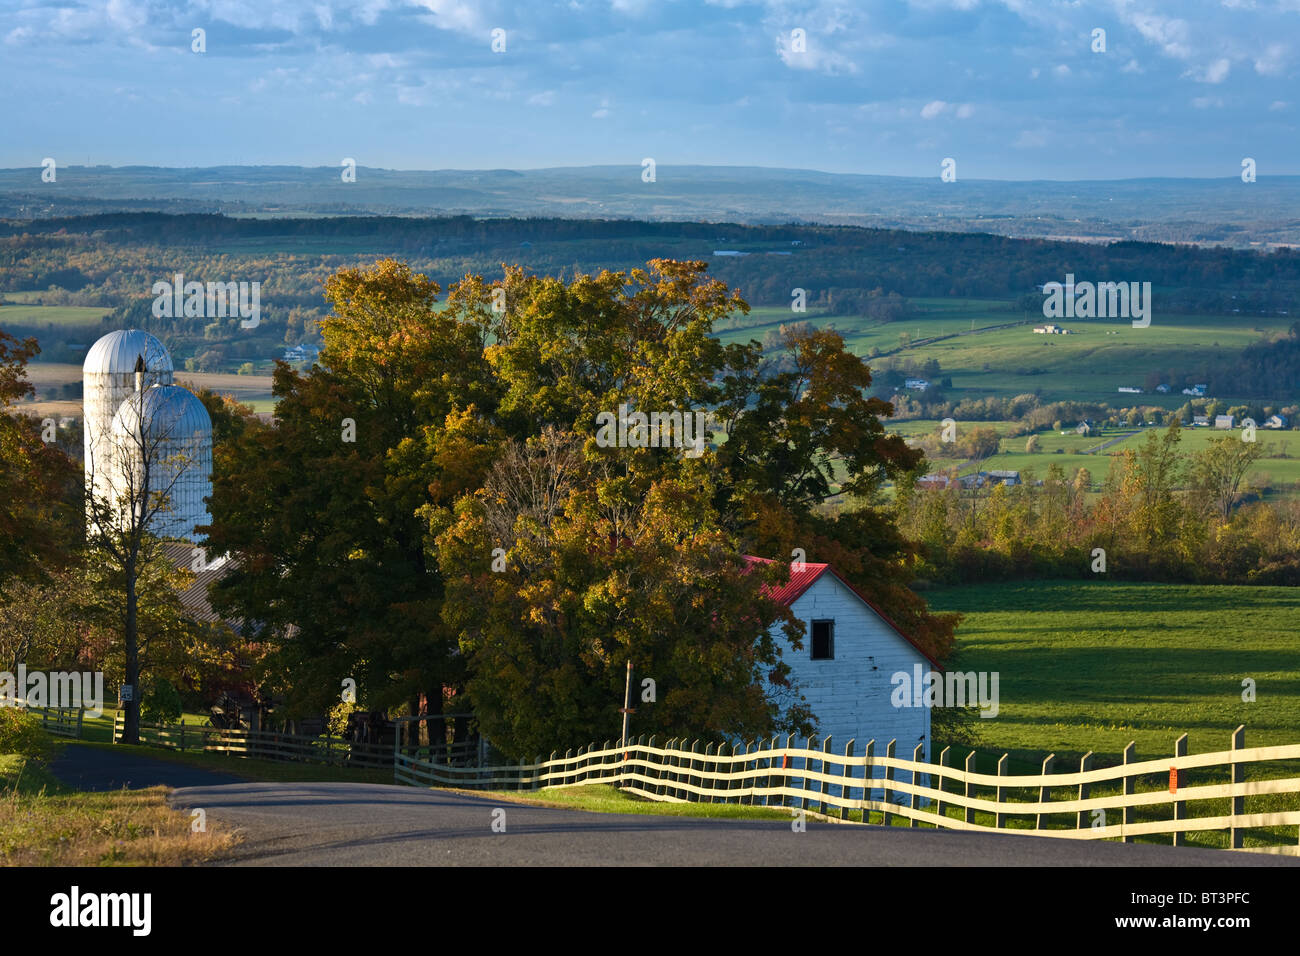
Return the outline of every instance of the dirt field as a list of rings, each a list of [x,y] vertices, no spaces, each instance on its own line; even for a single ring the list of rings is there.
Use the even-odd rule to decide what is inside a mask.
[[[80,417],[82,410],[80,400],[56,400],[48,398],[57,387],[81,381],[82,367],[73,364],[36,362],[28,365],[27,376],[36,389],[38,400],[19,404],[15,408],[27,414],[39,416]],[[194,373],[181,371],[175,374],[175,383],[189,385],[196,389],[208,388],[220,393],[232,395],[236,400],[253,405],[259,412],[269,412],[272,405],[271,399],[272,377],[264,375],[241,375],[222,373]]]

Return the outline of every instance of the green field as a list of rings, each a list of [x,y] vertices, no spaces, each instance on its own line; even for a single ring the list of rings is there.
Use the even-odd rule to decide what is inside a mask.
[[[0,306],[0,327],[16,325],[25,326],[40,326],[50,324],[60,326],[83,326],[93,329],[99,328],[102,318],[112,310],[100,307],[48,306],[19,304]],[[12,293],[4,293],[4,299],[13,300],[20,294]]]
[[[1193,752],[1227,749],[1230,732],[1245,723],[1248,745],[1300,744],[1300,590],[1287,588],[1073,582],[1000,583],[938,589],[925,594],[932,609],[966,614],[958,630],[959,670],[999,672],[1001,705],[997,718],[980,720],[981,750],[1008,752],[1030,765],[1051,752],[1074,760],[1090,749],[1115,761],[1128,741],[1136,741],[1139,758],[1172,753],[1174,738],[1187,731]],[[1242,702],[1242,679],[1256,680],[1257,701]]]
[[[1071,477],[1079,468],[1087,468],[1096,484],[1104,480],[1113,462],[1126,451],[1138,449],[1150,428],[1125,426],[1114,428],[1097,426],[1089,435],[1080,435],[1072,428],[1036,432],[1041,451],[1033,453],[1024,452],[1029,435],[1007,435],[1018,423],[1002,421],[958,423],[958,429],[990,428],[1002,435],[998,454],[977,463],[949,457],[932,456],[928,460],[930,472],[938,472],[957,467],[962,475],[981,470],[1014,470],[1031,473],[1034,479],[1045,478],[1050,465],[1057,464]],[[1259,428],[1255,437],[1264,449],[1264,456],[1246,472],[1249,481],[1284,492],[1300,481],[1300,436],[1289,430],[1275,431]],[[1228,435],[1240,437],[1240,430],[1225,431],[1208,428],[1185,428],[1181,430],[1180,451],[1186,457],[1206,448],[1210,442]],[[915,419],[887,424],[888,431],[910,438],[937,434],[942,426],[938,420]]]

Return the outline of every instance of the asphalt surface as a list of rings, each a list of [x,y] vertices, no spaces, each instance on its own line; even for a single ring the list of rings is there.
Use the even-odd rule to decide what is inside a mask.
[[[159,785],[180,787],[243,783],[247,778],[189,767],[183,764],[143,757],[133,752],[121,752],[75,744],[67,744],[50,766],[51,773],[63,783],[80,790],[97,791],[146,788]]]
[[[1275,856],[1147,845],[1092,842],[947,831],[840,825],[808,819],[803,833],[781,820],[723,820],[596,813],[514,804],[501,799],[399,786],[340,783],[278,784],[241,783],[236,785],[191,787],[175,791],[171,802],[179,808],[205,808],[209,820],[219,820],[243,830],[244,844],[226,865],[280,866],[631,865],[660,866],[682,865],[1033,866],[1270,866],[1297,862]],[[492,823],[504,819],[505,832],[493,832]]]
[[[1299,864],[1300,860],[1261,854],[981,833],[831,824],[809,817],[802,833],[783,820],[729,820],[595,813],[518,804],[500,798],[401,786],[346,783],[254,783],[225,774],[98,748],[68,745],[50,769],[62,781],[86,790],[141,788],[162,784],[176,788],[169,801],[177,809],[203,808],[208,818],[239,830],[243,838],[234,856],[217,865],[235,866],[748,865],[967,866],[1282,866]]]

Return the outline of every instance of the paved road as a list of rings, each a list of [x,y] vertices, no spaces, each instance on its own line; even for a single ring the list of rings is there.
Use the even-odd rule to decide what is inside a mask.
[[[50,768],[60,780],[85,790],[141,788],[162,784],[176,788],[169,801],[177,808],[204,808],[209,818],[241,830],[244,840],[226,866],[541,865],[817,865],[1250,866],[1295,865],[1300,860],[1264,855],[1143,845],[1086,842],[994,834],[827,824],[809,818],[805,833],[780,820],[723,820],[594,813],[517,804],[497,798],[400,786],[345,783],[254,783],[229,775],[122,752],[70,744]],[[505,833],[493,832],[494,810],[504,809]]]
[[[139,789],[160,785],[176,787],[231,784],[243,782],[245,778],[223,773],[194,768],[173,762],[148,758],[130,751],[121,752],[75,744],[67,744],[50,766],[51,773],[62,782],[77,789],[91,791]]]
[[[1142,845],[1128,845],[917,829],[850,826],[808,821],[806,832],[795,832],[785,821],[747,821],[604,814],[514,804],[495,798],[394,786],[341,783],[274,784],[246,783],[227,786],[199,786],[176,790],[171,801],[179,808],[205,808],[209,817],[243,829],[245,841],[230,864],[259,866],[530,865],[931,865],[1133,866],[1138,865],[1224,866],[1279,865],[1300,862],[1267,855]],[[506,833],[492,831],[493,810],[504,808]]]

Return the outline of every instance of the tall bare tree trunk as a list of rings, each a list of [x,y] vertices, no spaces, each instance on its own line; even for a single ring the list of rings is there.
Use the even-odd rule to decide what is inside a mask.
[[[126,566],[125,675],[125,684],[131,687],[131,697],[125,704],[126,715],[123,738],[124,743],[139,744],[140,702],[138,647],[138,629],[135,557],[129,555]]]

